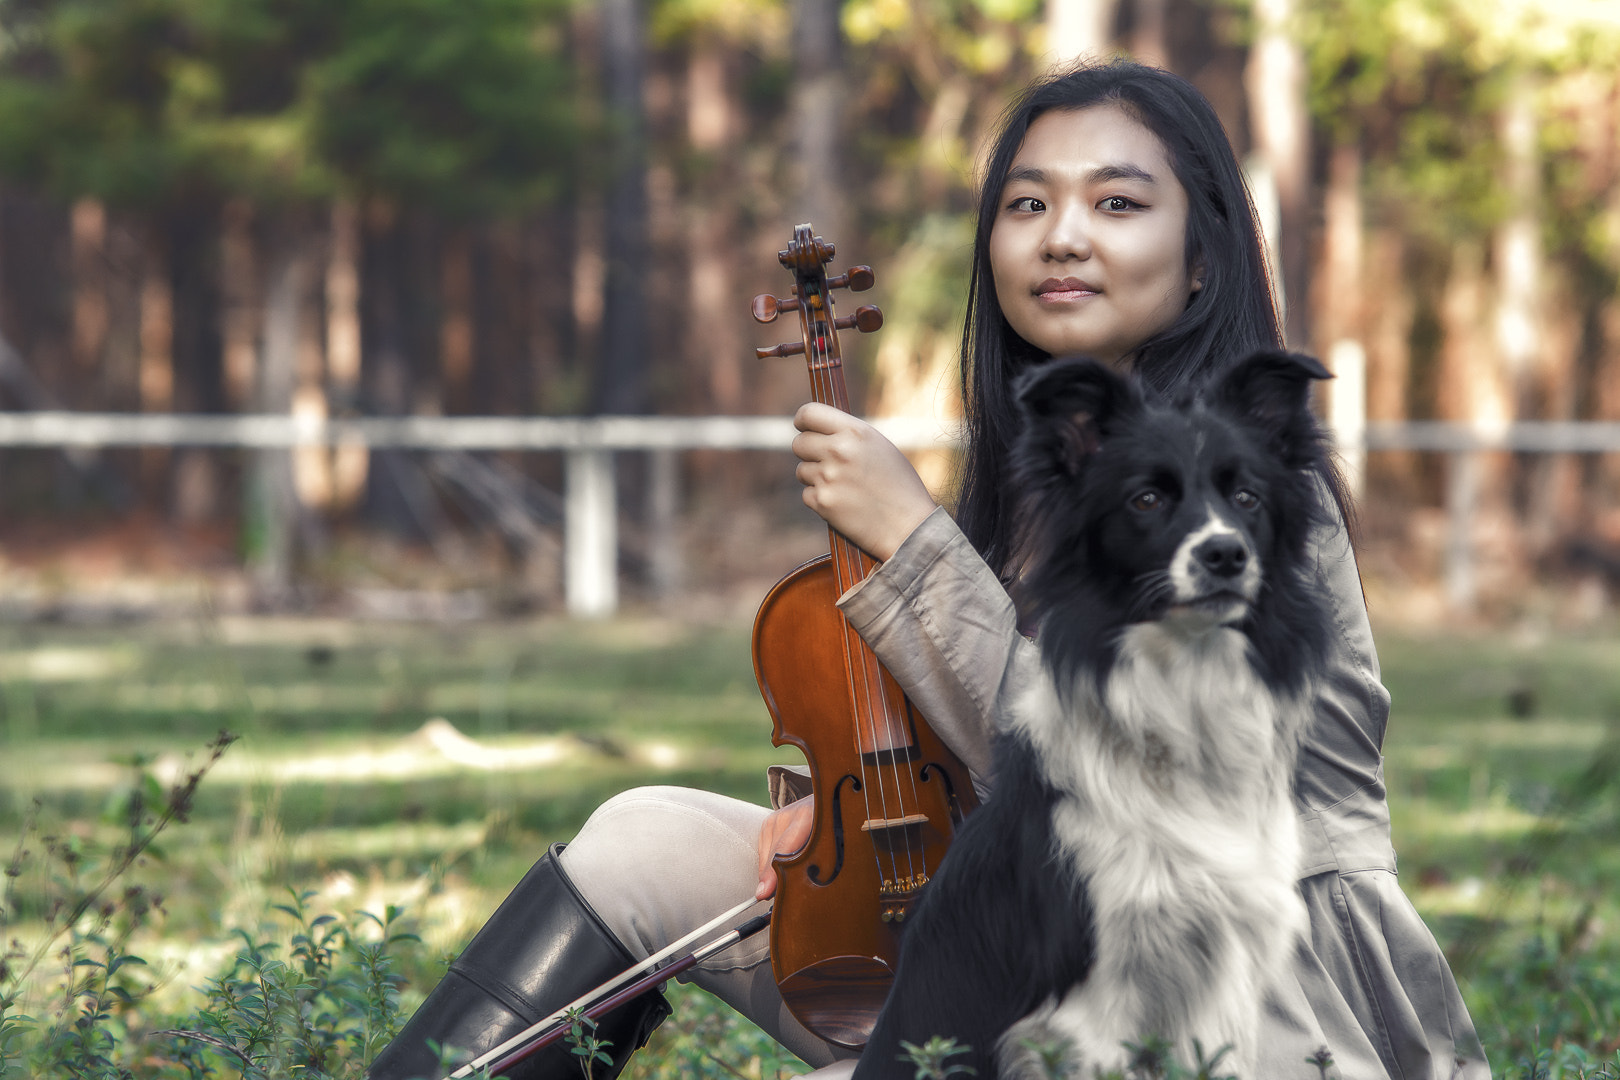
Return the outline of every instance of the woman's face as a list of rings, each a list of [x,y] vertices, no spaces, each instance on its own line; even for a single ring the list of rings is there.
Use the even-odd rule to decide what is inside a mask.
[[[1186,264],[1187,197],[1158,138],[1118,106],[1104,105],[1075,110],[1045,112],[1031,123],[1009,171],[989,240],[989,256],[997,298],[1008,323],[1026,341],[1053,356],[1086,355],[1117,366],[1137,347],[1175,322],[1200,284]]]

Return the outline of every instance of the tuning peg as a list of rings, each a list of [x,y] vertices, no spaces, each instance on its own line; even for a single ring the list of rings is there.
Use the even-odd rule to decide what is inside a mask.
[[[775,357],[783,357],[803,354],[805,350],[804,342],[791,342],[767,348],[756,348],[756,357],[761,359]]]
[[[872,333],[883,326],[883,316],[880,309],[872,305],[863,305],[850,315],[834,319],[834,326],[840,330],[853,328],[862,333]]]
[[[869,266],[862,265],[850,268],[846,273],[829,279],[827,283],[830,288],[847,288],[855,292],[865,291],[871,288],[875,281],[875,274]]]
[[[774,322],[780,313],[799,310],[800,303],[797,298],[779,298],[769,294],[761,294],[754,297],[751,306],[752,316],[760,323]]]

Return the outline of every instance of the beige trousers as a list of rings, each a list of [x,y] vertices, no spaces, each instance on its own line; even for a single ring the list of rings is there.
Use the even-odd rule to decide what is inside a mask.
[[[767,808],[701,790],[664,786],[633,789],[610,799],[597,809],[560,856],[565,871],[622,943],[640,960],[751,896],[758,885],[757,843]],[[853,1054],[811,1035],[785,1010],[770,967],[768,933],[761,933],[718,954],[681,977],[718,996],[814,1068],[816,1080],[832,1080],[853,1071]],[[738,924],[766,910],[765,900],[736,919]]]

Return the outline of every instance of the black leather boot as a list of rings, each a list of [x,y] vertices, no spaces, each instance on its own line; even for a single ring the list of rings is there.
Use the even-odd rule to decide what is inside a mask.
[[[369,1067],[368,1080],[435,1080],[481,1055],[632,966],[636,962],[568,879],[557,859],[560,843],[540,859],[491,917],[401,1031]],[[597,1064],[595,1080],[612,1080],[671,1010],[661,993],[653,992],[626,1003],[597,1021],[596,1038],[611,1044],[604,1049],[614,1059],[611,1066]],[[565,1040],[544,1049],[501,1075],[518,1080],[572,1080],[583,1077],[579,1060]],[[451,1069],[440,1069],[437,1056],[425,1045],[429,1039],[457,1049]]]

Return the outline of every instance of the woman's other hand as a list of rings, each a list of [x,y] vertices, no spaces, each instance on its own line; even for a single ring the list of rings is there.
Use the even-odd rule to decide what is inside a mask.
[[[879,561],[887,560],[914,529],[935,509],[936,504],[914,467],[896,446],[865,421],[828,405],[810,402],[800,408],[793,419],[800,432],[791,446],[800,461],[795,476],[804,486],[803,501],[840,533]]]
[[[756,899],[765,900],[775,894],[777,886],[777,874],[771,861],[778,854],[791,854],[797,852],[807,843],[813,826],[814,810],[813,795],[795,801],[771,813],[765,820],[761,828],[758,850],[759,885],[756,891]]]

